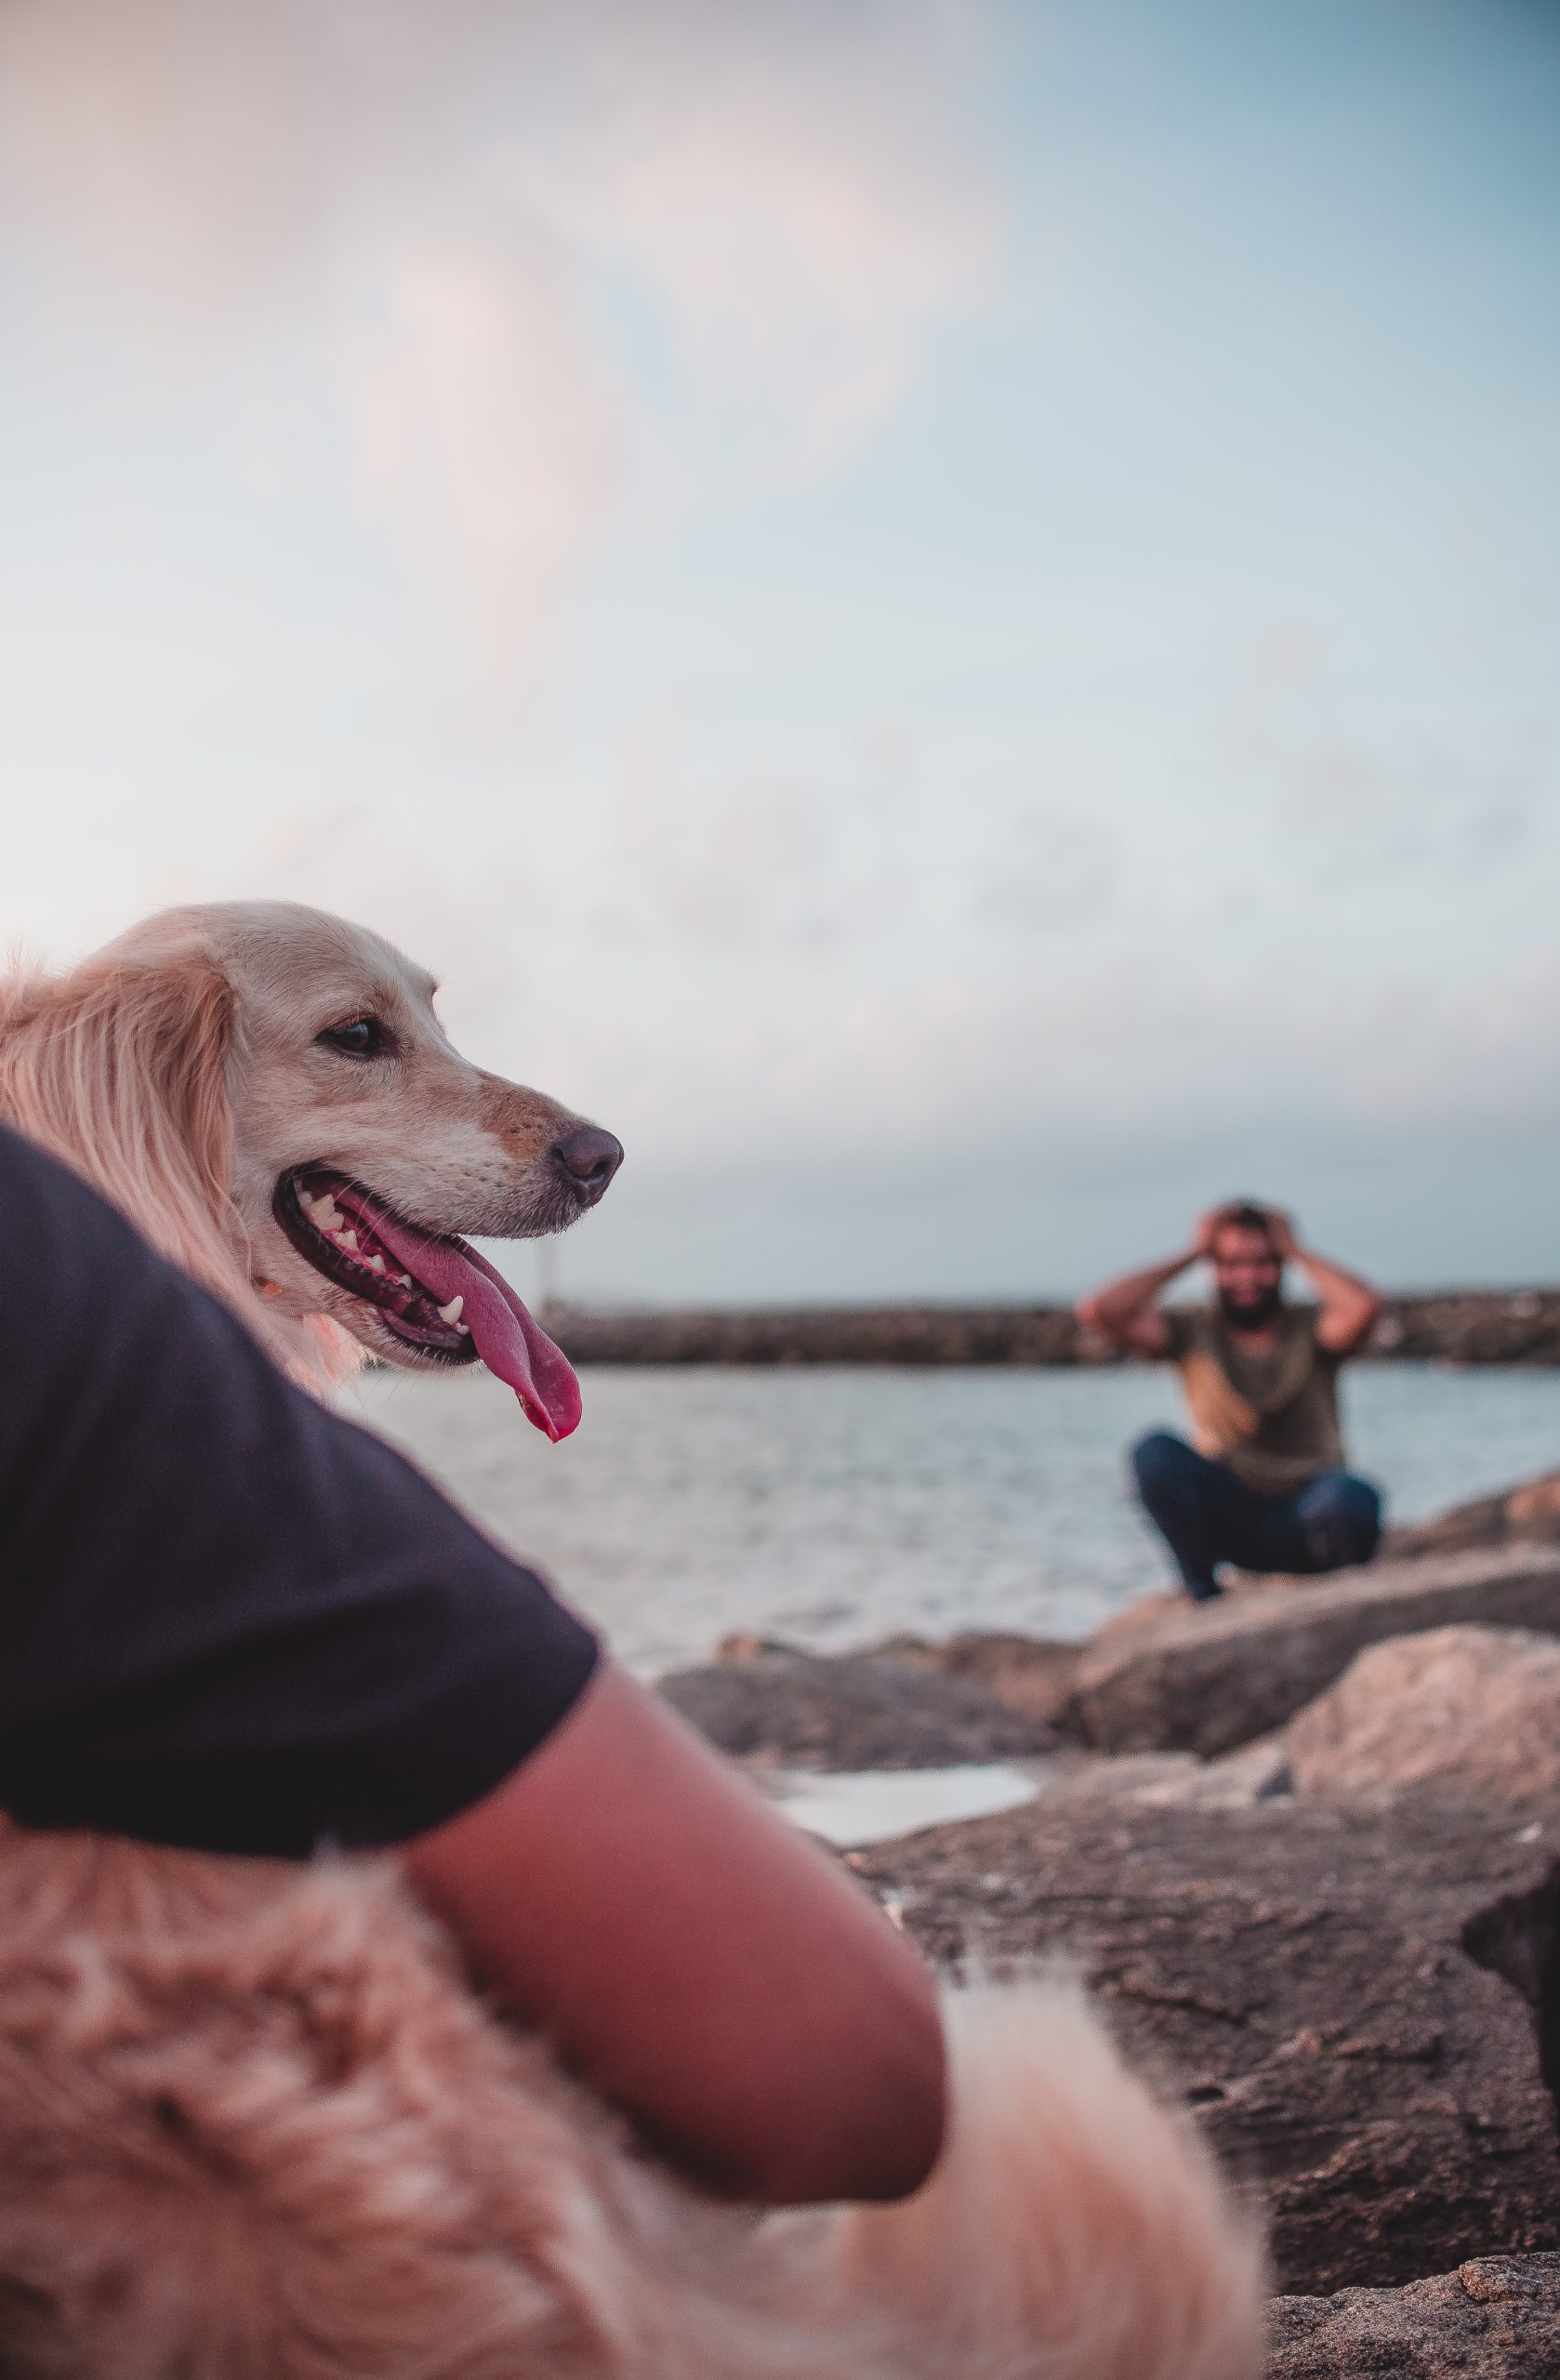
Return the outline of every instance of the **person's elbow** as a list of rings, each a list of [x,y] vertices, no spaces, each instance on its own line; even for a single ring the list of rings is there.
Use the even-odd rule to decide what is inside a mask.
[[[836,2028],[826,2057],[819,2058],[812,2090],[791,2095],[774,2109],[762,2153],[746,2174],[732,2177],[743,2195],[773,2205],[853,2201],[886,2202],[910,2196],[926,2181],[941,2154],[947,2119],[945,2039],[934,1983],[928,1972],[906,1956],[903,1975],[890,1993],[879,1993],[854,2021]]]
[[[1133,1324],[1131,1318],[1124,1321],[1113,1313],[1099,1294],[1091,1294],[1078,1301],[1074,1307],[1075,1317],[1083,1331],[1115,1350],[1130,1349],[1133,1339]]]
[[[1354,1354],[1367,1343],[1385,1311],[1386,1300],[1374,1290],[1365,1290],[1345,1309],[1340,1311],[1329,1330],[1325,1326],[1319,1335],[1322,1342],[1337,1354],[1345,1355]]]

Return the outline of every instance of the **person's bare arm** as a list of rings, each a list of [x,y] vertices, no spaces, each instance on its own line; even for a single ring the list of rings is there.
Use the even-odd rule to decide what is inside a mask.
[[[1155,1302],[1162,1289],[1207,1255],[1218,1210],[1200,1220],[1191,1248],[1183,1254],[1122,1276],[1080,1301],[1075,1310],[1081,1324],[1096,1330],[1119,1348],[1162,1358],[1170,1352],[1167,1322]]]
[[[1316,1290],[1321,1309],[1316,1325],[1316,1342],[1331,1353],[1343,1356],[1355,1351],[1368,1335],[1382,1312],[1382,1301],[1378,1291],[1366,1281],[1299,1242],[1291,1218],[1280,1210],[1266,1210],[1270,1228],[1280,1261],[1299,1263]]]
[[[649,2142],[710,2186],[769,2203],[900,2197],[920,2185],[937,2158],[944,2124],[943,2036],[931,1975],[866,1895],[654,1697],[604,1662],[574,1712],[489,1798],[403,1849],[410,1878],[464,1944],[475,1970],[517,2013],[543,2027],[564,2058],[627,2112]]]

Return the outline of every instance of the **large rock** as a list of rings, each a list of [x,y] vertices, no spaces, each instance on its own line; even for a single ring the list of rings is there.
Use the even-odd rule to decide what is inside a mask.
[[[1267,2380],[1553,2380],[1560,2368],[1560,2254],[1483,2256],[1463,2263],[1456,2272],[1389,2291],[1346,2289],[1333,2297],[1281,2297],[1272,2307],[1272,2353]]]
[[[661,1694],[712,1742],[729,1753],[797,1768],[854,1770],[868,1768],[904,1769],[1040,1755],[1055,1749],[1058,1739],[1045,1725],[1008,1708],[978,1683],[910,1666],[898,1659],[860,1656],[823,1657],[772,1644],[743,1646],[738,1642],[716,1663],[667,1675],[659,1682]]]
[[[1280,2287],[1319,2294],[1355,2285],[1393,2286],[1452,2269],[1471,2253],[1551,2249],[1560,2242],[1560,2163],[1533,2003],[1555,2006],[1560,1924],[1560,1809],[1518,1814],[1410,1800],[1382,1810],[1296,1798],[1217,1810],[1104,1796],[1042,1797],[1020,1810],[855,1853],[851,1864],[890,1899],[906,1927],[937,1961],[1009,1968],[1050,1951],[1075,1959],[1092,1980],[1130,2047],[1179,2082],[1221,2149],[1270,2206]]]
[[[1419,1787],[1513,1802],[1560,1794],[1560,1643],[1529,1631],[1457,1625],[1385,1642],[1360,1653],[1340,1680],[1288,1725],[1283,1740],[1290,1775],[1298,1789],[1342,1794],[1381,1794]]]
[[[1335,1682],[1363,1647],[1382,1640],[1463,1622],[1527,1629],[1560,1637],[1560,1548],[1522,1547],[1379,1563],[1370,1567],[1241,1593],[1207,1606],[1182,1604],[1135,1626],[1104,1632],[1086,1650],[1076,1679],[1076,1704],[1088,1739],[1105,1751],[1183,1749],[1212,1756],[1276,1729]]]
[[[1459,1504],[1427,1521],[1393,1529],[1388,1549],[1394,1557],[1430,1552],[1444,1553],[1516,1543],[1560,1543],[1560,1473],[1547,1473],[1485,1497]]]
[[[1085,1648],[1077,1642],[1027,1636],[1009,1632],[968,1631],[936,1642],[911,1635],[897,1635],[861,1649],[869,1657],[890,1659],[913,1667],[976,1683],[1007,1707],[1069,1736],[1077,1733],[1076,1689]]]

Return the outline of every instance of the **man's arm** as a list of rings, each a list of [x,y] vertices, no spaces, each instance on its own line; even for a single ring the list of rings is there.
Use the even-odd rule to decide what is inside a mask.
[[[31,1826],[98,1829],[190,1848],[275,1858],[404,1845],[406,1869],[479,1968],[671,2155],[722,2187],[774,2201],[901,2194],[923,2179],[938,2152],[943,2119],[943,2041],[931,1976],[845,1870],[803,1838],[649,1696],[602,1660],[590,1633],[390,1449],[289,1386],[228,1310],[150,1250],[84,1183],[0,1127],[0,1334],[9,1365],[0,1420],[0,1808]]]
[[[575,1710],[496,1792],[402,1852],[413,1883],[453,1928],[480,1975],[520,2015],[541,2025],[568,2061],[630,2115],[646,2137],[709,2185],[766,2202],[896,2198],[919,2186],[937,2157],[944,2123],[943,2040],[934,1990],[926,1968],[853,1881],[627,1674],[604,1663]]]
[[[1217,1211],[1200,1220],[1191,1248],[1183,1254],[1120,1277],[1078,1302],[1076,1311],[1078,1320],[1087,1328],[1097,1330],[1117,1347],[1161,1359],[1170,1353],[1169,1327],[1155,1302],[1161,1290],[1183,1273],[1208,1255]]]
[[[1316,1290],[1321,1309],[1315,1330],[1318,1345],[1336,1355],[1349,1355],[1364,1342],[1381,1314],[1383,1302],[1379,1292],[1368,1282],[1299,1242],[1291,1218],[1280,1210],[1267,1210],[1268,1222],[1280,1261],[1299,1263]]]

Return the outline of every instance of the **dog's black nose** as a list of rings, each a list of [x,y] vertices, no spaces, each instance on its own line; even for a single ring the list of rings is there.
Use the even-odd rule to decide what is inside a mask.
[[[552,1154],[574,1187],[593,1201],[603,1194],[623,1160],[623,1147],[615,1135],[592,1125],[581,1124],[572,1129],[553,1147]]]

